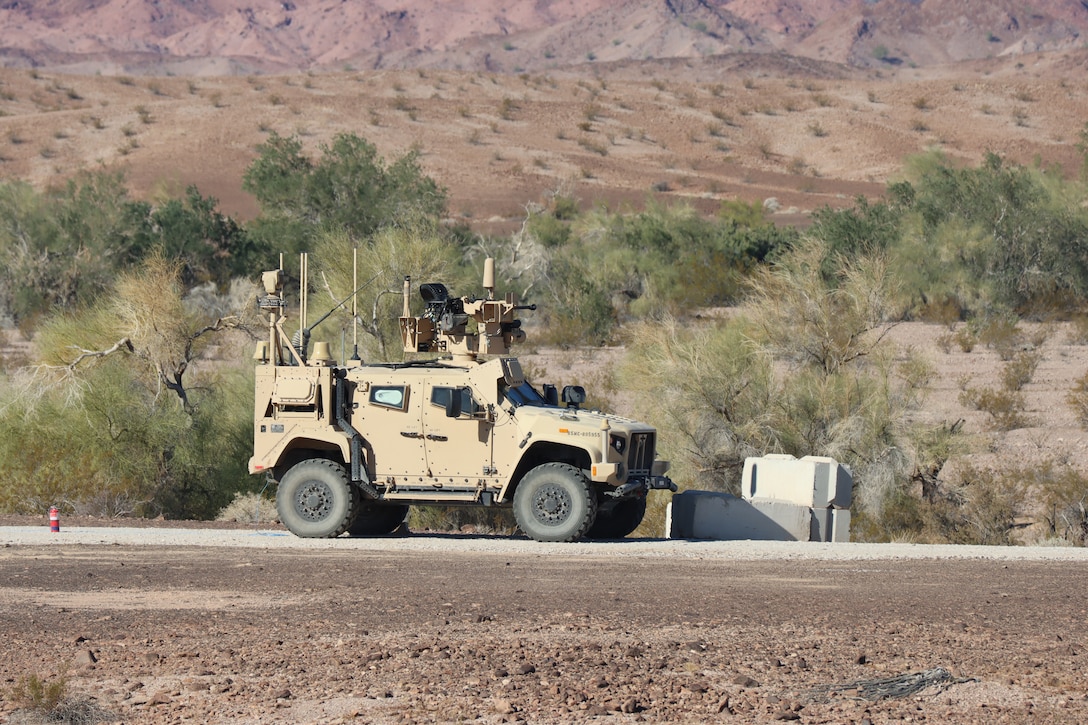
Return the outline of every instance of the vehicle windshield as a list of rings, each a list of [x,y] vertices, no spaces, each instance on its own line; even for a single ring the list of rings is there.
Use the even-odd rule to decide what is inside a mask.
[[[515,407],[526,406],[547,406],[549,402],[527,381],[519,385],[505,388],[504,393],[506,397]]]

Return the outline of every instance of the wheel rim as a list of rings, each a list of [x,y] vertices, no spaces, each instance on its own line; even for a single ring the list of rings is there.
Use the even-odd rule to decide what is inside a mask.
[[[333,492],[327,484],[319,481],[309,481],[300,488],[294,500],[295,510],[300,516],[310,521],[321,521],[330,514],[333,504]]]
[[[570,493],[561,486],[554,484],[548,484],[538,490],[532,501],[532,509],[535,519],[542,524],[552,526],[564,523],[570,516],[573,506],[573,501]]]

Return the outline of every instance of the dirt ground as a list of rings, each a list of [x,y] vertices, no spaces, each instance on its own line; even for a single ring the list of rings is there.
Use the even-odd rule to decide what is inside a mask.
[[[1073,723],[1088,720],[1088,572],[1082,563],[974,560],[836,561],[533,554],[500,548],[494,553],[456,551],[450,537],[434,536],[437,549],[450,542],[450,553],[329,549],[317,550],[235,549],[188,546],[6,546],[0,550],[0,692],[0,722],[42,722],[12,697],[31,675],[49,683],[67,669],[67,711],[84,719],[135,723],[212,722],[529,722],[852,722]],[[878,679],[888,691],[913,673],[927,673],[932,684],[904,697],[875,701]]]

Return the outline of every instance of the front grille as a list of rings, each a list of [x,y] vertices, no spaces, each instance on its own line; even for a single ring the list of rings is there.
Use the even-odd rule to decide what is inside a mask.
[[[649,475],[653,464],[655,449],[655,434],[651,432],[633,433],[629,443],[628,462],[629,476],[636,476]]]

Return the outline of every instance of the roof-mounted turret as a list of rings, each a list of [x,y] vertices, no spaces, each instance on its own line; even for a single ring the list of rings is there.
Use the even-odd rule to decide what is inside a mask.
[[[536,305],[518,305],[515,293],[508,293],[504,300],[495,300],[495,274],[494,259],[487,258],[484,267],[483,286],[487,293],[487,299],[477,299],[473,296],[451,297],[445,285],[438,283],[421,283],[419,290],[425,306],[423,316],[413,317],[410,310],[411,278],[405,277],[403,290],[404,306],[400,324],[405,352],[430,353],[448,353],[456,359],[474,360],[480,355],[504,355],[509,353],[510,345],[525,341],[525,333],[521,329],[521,322],[514,314],[519,310],[536,310]]]

